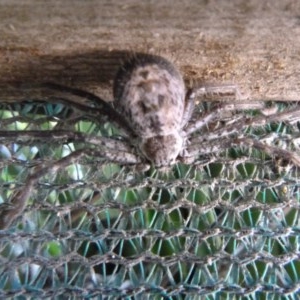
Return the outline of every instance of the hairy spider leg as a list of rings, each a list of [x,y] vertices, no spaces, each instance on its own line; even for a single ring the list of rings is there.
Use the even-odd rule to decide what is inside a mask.
[[[91,135],[87,135],[81,132],[75,132],[63,130],[44,130],[42,131],[38,130],[16,131],[0,131],[0,142],[6,142],[10,140],[20,144],[32,146],[32,142],[47,142],[51,141],[51,143],[66,144],[73,142],[77,142],[89,144],[100,147],[104,147],[116,151],[121,151],[131,153],[132,151],[132,146],[123,139],[125,138],[120,139],[116,138],[100,136]]]
[[[40,178],[49,173],[55,173],[59,171],[59,170],[77,162],[81,159],[85,157],[91,156],[96,158],[99,157],[107,159],[111,162],[114,162],[122,164],[137,164],[142,162],[140,158],[136,155],[132,153],[126,152],[121,152],[117,150],[115,152],[110,149],[104,149],[106,148],[98,149],[87,148],[83,149],[77,150],[66,156],[44,167],[40,166],[36,166],[34,172],[26,179],[26,183],[21,189],[11,196],[11,200],[10,204],[3,208],[0,212],[0,229],[4,229],[8,227],[21,215],[24,210],[26,206],[27,201],[34,187],[38,182]],[[116,145],[118,141],[113,141],[112,145]],[[52,131],[50,135],[52,137]]]
[[[284,121],[290,123],[288,124],[293,124],[300,121],[300,107],[295,107],[289,110],[279,113],[275,111],[271,114],[265,115],[263,110],[259,116],[253,117],[247,117],[238,115],[233,117],[233,119],[226,123],[220,128],[218,128],[212,132],[209,132],[209,134],[195,137],[190,140],[191,143],[196,142],[198,143],[204,140],[209,141],[207,140],[212,140],[231,135],[232,134],[242,132],[246,128],[250,126],[254,128],[257,127],[263,126],[269,123],[281,122]],[[221,118],[217,121],[223,120]]]
[[[240,145],[254,148],[262,151],[266,153],[272,157],[273,156],[284,159],[286,161],[292,162],[295,166],[300,167],[300,156],[293,152],[285,149],[282,149],[276,146],[273,146],[269,145],[257,140],[249,138],[236,138],[238,139],[234,139],[232,144],[235,145]]]
[[[185,101],[184,111],[181,124],[181,128],[182,128],[187,125],[191,118],[195,107],[195,94],[193,90],[191,89],[190,89],[186,92]]]
[[[73,101],[62,98],[63,101],[74,106],[79,106],[82,110],[87,112],[93,116],[98,116],[101,118],[106,117],[107,120],[111,121],[115,125],[122,131],[127,135],[132,136],[136,135],[132,129],[119,112],[114,109],[108,102],[97,96],[92,93],[78,89],[64,86],[54,83],[47,83],[42,86],[47,88],[56,90],[56,91],[69,94],[78,97],[85,103],[87,98],[91,103],[85,105],[80,103],[79,104],[77,99],[77,101]],[[50,100],[55,99],[55,97],[51,97]],[[58,102],[60,97],[56,97]]]
[[[226,113],[238,110],[251,109],[259,109],[263,108],[263,103],[258,101],[245,102],[243,101],[235,101],[237,102],[232,102],[226,103],[226,102],[218,104],[215,108],[208,112],[204,115],[200,117],[196,120],[187,125],[186,129],[184,130],[185,134],[185,136],[188,136],[206,126],[207,126],[208,123],[212,121],[216,122],[222,120],[224,113]]]
[[[193,88],[193,92],[194,92],[196,97],[218,96],[218,98],[223,96],[223,95],[227,96],[232,95],[234,98],[234,100],[245,100],[246,97],[242,95],[238,86],[234,84],[212,85],[206,84],[208,85],[204,85],[197,87]]]
[[[286,121],[291,124],[293,124],[300,121],[300,108],[298,107],[285,112],[277,113],[275,112],[271,115],[261,115],[251,118],[236,119],[237,121],[223,126],[222,128],[218,128],[214,131],[208,134],[194,137],[190,139],[190,143],[187,147],[187,159],[191,160],[196,159],[196,156],[212,153],[218,153],[230,147],[237,145],[246,145],[263,151],[270,155],[273,155],[284,158],[294,163],[295,165],[300,166],[300,157],[294,152],[274,146],[269,145],[256,139],[249,138],[245,138],[242,131],[250,126],[254,128],[259,127],[274,122]],[[235,134],[235,136],[231,135]]]
[[[182,157],[182,161],[190,163],[195,162],[199,156],[203,155],[218,154],[223,151],[230,148],[237,146],[244,146],[251,147],[264,152],[271,156],[279,158],[283,158],[284,160],[292,162],[295,166],[300,167],[300,156],[292,151],[269,145],[261,141],[250,138],[241,137],[241,138],[234,137],[225,137],[218,140],[205,141],[200,143],[194,143],[187,147],[188,156]]]

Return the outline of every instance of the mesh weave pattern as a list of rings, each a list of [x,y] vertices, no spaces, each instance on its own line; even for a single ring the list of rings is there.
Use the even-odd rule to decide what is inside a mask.
[[[53,104],[36,101],[6,104],[3,100],[0,109],[0,131],[11,131],[11,136],[2,133],[0,147],[0,209],[2,230],[0,230],[0,298],[23,296],[50,298],[61,296],[72,298],[81,297],[105,299],[163,299],[232,299],[240,297],[244,299],[296,299],[300,286],[298,271],[299,265],[299,171],[296,167],[257,150],[241,148],[228,149],[217,155],[200,157],[195,165],[178,164],[168,171],[151,170],[141,173],[133,167],[116,165],[98,156],[87,155],[58,169],[54,168],[56,162],[76,150],[86,148],[85,143],[59,139],[49,135],[45,140],[38,132],[63,129],[72,132],[101,135],[114,135],[119,132],[107,122],[99,124],[86,117],[83,112],[61,104]],[[291,126],[283,123],[270,124],[255,130],[248,129],[248,134],[258,138],[274,132],[274,142],[283,148],[298,151],[296,142],[299,137],[299,124]],[[35,182],[24,204],[13,202],[20,189],[25,189],[31,174],[49,167]],[[35,137],[18,134],[29,130],[37,132]],[[13,219],[9,226],[5,226],[6,213]],[[280,104],[283,111],[290,104]]]

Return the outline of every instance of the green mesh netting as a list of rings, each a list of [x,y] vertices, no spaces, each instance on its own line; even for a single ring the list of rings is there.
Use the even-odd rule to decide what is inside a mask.
[[[74,162],[58,169],[52,168],[56,162],[76,150],[86,147],[86,143],[38,137],[38,132],[62,129],[86,134],[109,135],[118,133],[108,122],[98,124],[85,116],[83,112],[64,105],[39,102],[6,103],[2,101],[0,109],[0,130],[14,132],[13,136],[1,136],[0,149],[0,211],[1,215],[0,246],[0,298],[33,299],[43,298],[138,299],[298,299],[300,286],[299,275],[300,262],[299,257],[299,207],[300,193],[297,167],[257,150],[238,147],[229,149],[217,155],[200,157],[195,165],[178,164],[168,171],[149,170],[141,173],[133,167],[114,164],[98,156],[85,156]],[[254,129],[247,128],[247,135],[257,138],[275,133],[274,141],[282,148],[298,151],[295,141],[299,138],[299,124],[291,125],[281,122]],[[19,191],[26,189],[30,175],[48,166],[49,170],[34,182],[29,190],[25,203],[15,203]],[[15,133],[36,130],[36,138]],[[290,104],[277,104],[283,112]]]

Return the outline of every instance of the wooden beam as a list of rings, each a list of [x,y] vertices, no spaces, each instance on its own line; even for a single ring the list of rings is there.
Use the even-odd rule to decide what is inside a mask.
[[[220,1],[214,0],[195,1],[191,0],[147,1],[130,0],[122,1],[99,1],[95,0],[83,1],[63,0],[65,1],[2,0],[0,6],[0,100],[24,98],[19,83],[33,84],[51,81],[91,91],[107,99],[112,99],[111,87],[113,78],[117,68],[122,60],[134,51],[159,54],[173,61],[181,71],[188,85],[196,83],[210,83],[215,84],[234,83],[240,86],[241,91],[251,99],[276,100],[300,100],[299,72],[300,68],[300,2],[276,0],[269,1],[249,0]]]

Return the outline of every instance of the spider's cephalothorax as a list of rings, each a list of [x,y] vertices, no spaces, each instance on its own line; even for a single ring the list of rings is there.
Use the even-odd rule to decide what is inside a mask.
[[[153,164],[158,167],[173,164],[184,147],[185,141],[182,130],[188,120],[193,108],[193,101],[185,95],[185,86],[182,77],[177,69],[168,61],[162,57],[151,55],[140,55],[132,58],[125,63],[118,71],[114,84],[114,89],[115,109],[119,111],[125,118],[138,138],[136,143],[142,154]]]

